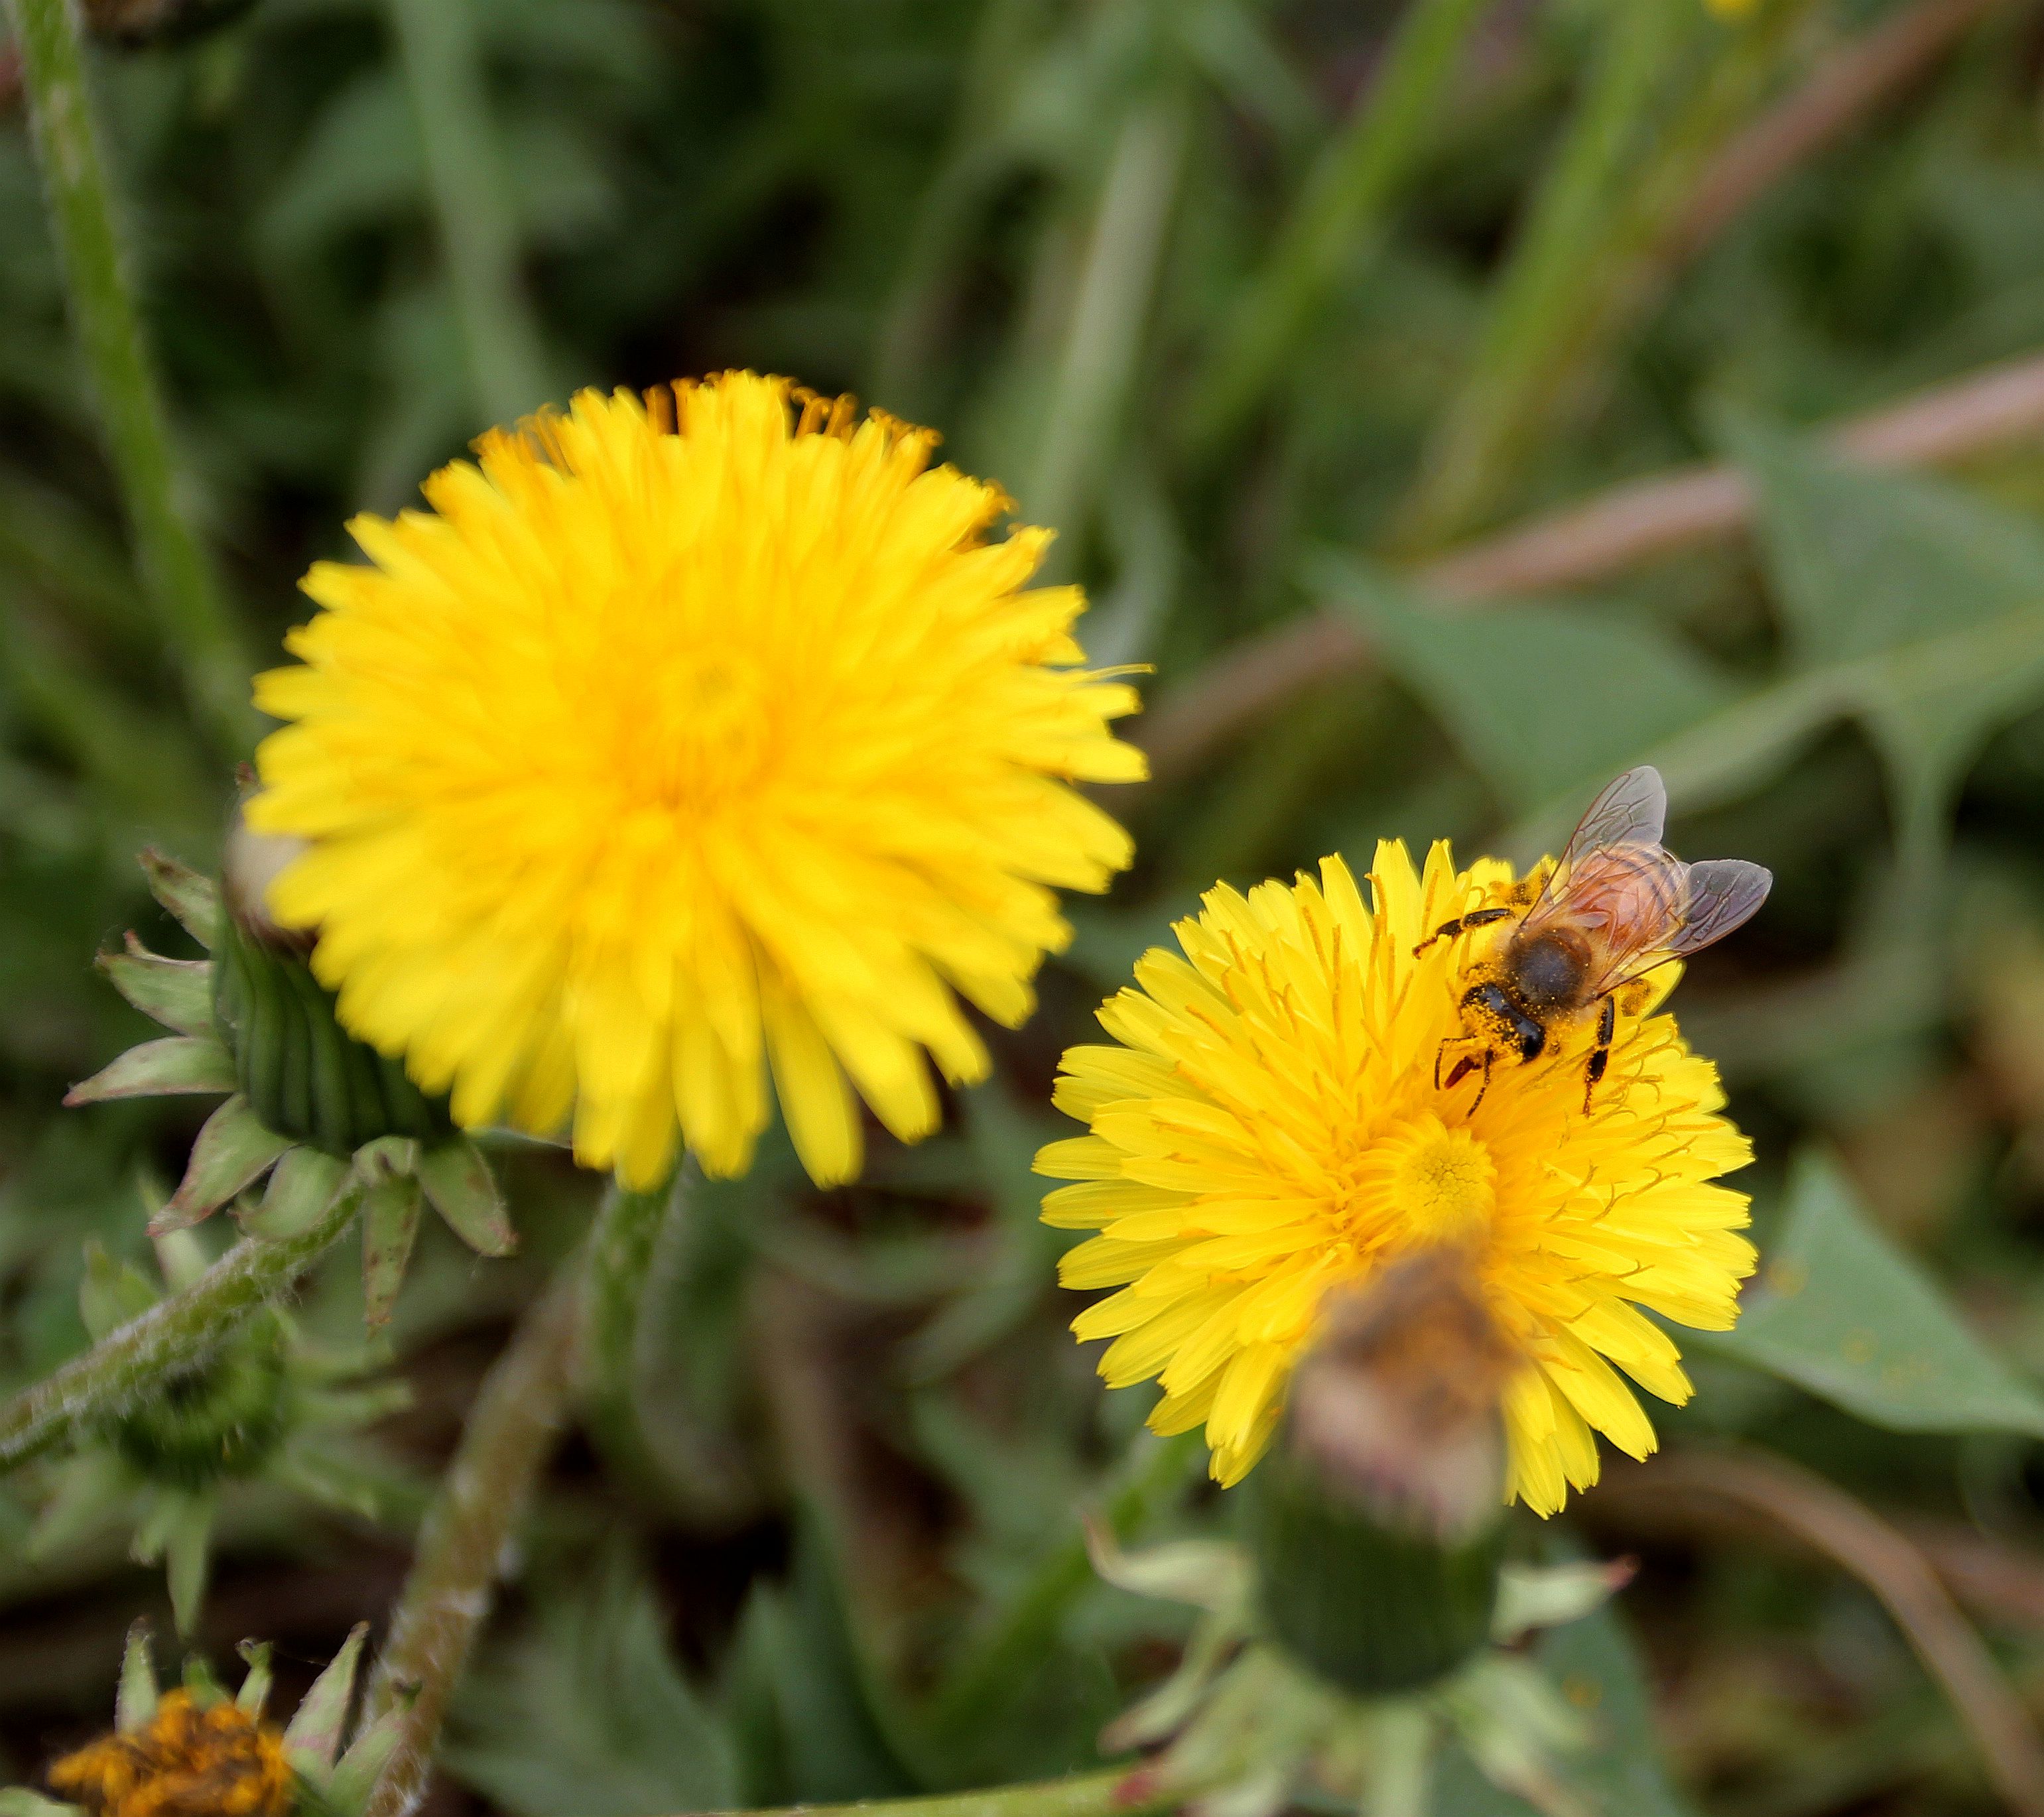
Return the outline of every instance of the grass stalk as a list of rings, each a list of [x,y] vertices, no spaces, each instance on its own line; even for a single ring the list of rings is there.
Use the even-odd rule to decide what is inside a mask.
[[[1318,159],[1262,266],[1228,317],[1190,392],[1182,435],[1186,453],[1196,465],[1213,456],[1234,436],[1274,383],[1343,276],[1378,240],[1390,209],[1431,142],[1431,129],[1470,31],[1488,0],[1416,0],[1404,12],[1368,94]]]
[[[1430,547],[1461,532],[1487,513],[1565,375],[1559,368],[1581,339],[1585,317],[1611,280],[1610,241],[1625,209],[1627,189],[1654,142],[1656,111],[1667,102],[1671,72],[1700,17],[1693,6],[1623,5],[1606,10],[1603,44],[1494,292],[1471,368],[1441,417],[1405,516],[1402,540],[1408,547]]]
[[[83,48],[75,0],[7,0],[52,232],[60,255],[78,343],[127,514],[137,565],[194,710],[227,757],[244,755],[257,725],[247,696],[250,662],[213,567],[187,514],[161,397],[122,249],[113,196],[86,84]]]
[[[447,265],[474,401],[486,422],[509,424],[546,402],[551,390],[542,336],[523,286],[514,216],[486,90],[476,0],[389,0],[389,13],[420,136],[430,203]]]
[[[1133,109],[1116,140],[1086,248],[1041,439],[1022,504],[1032,520],[1059,530],[1068,539],[1052,567],[1066,570],[1077,551],[1085,510],[1125,409],[1155,298],[1170,217],[1179,191],[1189,129],[1189,98],[1178,84],[1167,83]]]

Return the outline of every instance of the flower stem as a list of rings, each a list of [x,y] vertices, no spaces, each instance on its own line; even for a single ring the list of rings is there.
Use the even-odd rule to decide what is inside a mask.
[[[235,1245],[193,1285],[113,1331],[89,1350],[0,1408],[0,1471],[10,1469],[68,1439],[82,1426],[119,1413],[175,1371],[205,1356],[244,1320],[281,1293],[352,1226],[363,1189],[351,1183],[311,1226],[297,1235],[272,1242],[248,1237]]]
[[[766,1808],[732,1814],[732,1817],[1142,1817],[1143,1813],[1180,1806],[1202,1788],[1139,1765],[988,1790],[903,1799],[864,1800],[843,1804],[809,1804]]]
[[[8,0],[53,236],[60,253],[75,330],[129,518],[139,567],[195,710],[228,755],[244,753],[256,724],[246,695],[249,663],[209,559],[179,504],[179,482],[161,398],[123,259],[111,194],[85,82],[84,59],[75,0]]]
[[[666,1196],[610,1191],[585,1247],[563,1264],[541,1297],[528,1312],[478,1393],[458,1448],[421,1526],[415,1560],[391,1619],[390,1635],[368,1695],[365,1722],[404,1704],[398,1739],[369,1800],[365,1817],[404,1817],[422,1802],[440,1727],[474,1638],[488,1610],[508,1541],[524,1513],[568,1408],[593,1304],[620,1262],[642,1248],[641,1230],[655,1228]]]

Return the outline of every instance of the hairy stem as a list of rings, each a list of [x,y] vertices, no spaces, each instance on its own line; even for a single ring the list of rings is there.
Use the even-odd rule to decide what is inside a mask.
[[[240,756],[256,724],[246,695],[250,664],[209,560],[185,513],[163,405],[121,251],[112,196],[86,85],[83,51],[74,0],[7,0],[53,236],[61,257],[75,328],[131,529],[138,565],[189,700],[227,755]]]
[[[611,1189],[584,1247],[563,1265],[540,1299],[528,1310],[478,1392],[454,1458],[422,1524],[413,1565],[393,1614],[388,1639],[368,1694],[366,1721],[404,1705],[398,1740],[367,1805],[367,1817],[405,1817],[423,1801],[440,1731],[477,1631],[489,1611],[507,1544],[524,1514],[567,1412],[588,1335],[619,1328],[618,1312],[632,1300],[630,1270],[636,1258],[642,1273],[667,1203],[667,1189],[637,1194]]]
[[[365,1720],[374,1720],[409,1698],[396,1744],[367,1807],[367,1817],[404,1817],[422,1803],[440,1729],[476,1632],[490,1607],[506,1544],[529,1501],[564,1417],[571,1388],[583,1289],[581,1270],[572,1263],[529,1311],[482,1385],[459,1446],[422,1525],[415,1561],[391,1619],[390,1634],[368,1696]]]
[[[353,1223],[363,1189],[352,1182],[312,1225],[299,1234],[274,1242],[248,1238],[236,1244],[191,1287],[151,1308],[0,1408],[0,1470],[10,1469],[68,1439],[82,1427],[121,1412],[174,1372],[206,1356],[247,1318],[287,1290],[295,1279],[339,1240]]]

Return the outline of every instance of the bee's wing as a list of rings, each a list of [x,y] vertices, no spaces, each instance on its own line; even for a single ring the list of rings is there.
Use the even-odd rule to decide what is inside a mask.
[[[1623,774],[1607,786],[1591,805],[1575,830],[1555,870],[1549,892],[1558,894],[1578,862],[1589,853],[1605,847],[1632,846],[1658,847],[1665,825],[1667,803],[1666,792],[1658,770],[1643,764]]]
[[[1772,886],[1772,874],[1763,866],[1742,859],[1703,860],[1688,867],[1688,893],[1681,928],[1667,944],[1670,958],[1682,958],[1716,943],[1747,921],[1761,908]]]
[[[1661,966],[1696,953],[1723,939],[1750,919],[1761,907],[1771,888],[1772,874],[1764,867],[1741,859],[1708,860],[1681,868],[1686,872],[1686,897],[1679,923],[1648,947],[1608,952],[1604,968],[1590,986],[1596,995],[1602,995]]]

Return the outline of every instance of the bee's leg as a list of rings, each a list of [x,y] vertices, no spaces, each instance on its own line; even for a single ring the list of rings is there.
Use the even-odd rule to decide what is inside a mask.
[[[1598,1024],[1596,1043],[1585,1067],[1585,1112],[1587,1115],[1593,1093],[1606,1073],[1615,1031],[1616,1005],[1614,995],[1606,995],[1602,1001]]]
[[[1478,910],[1443,924],[1413,949],[1416,956],[1442,939],[1452,939],[1472,928],[1492,924],[1510,917],[1512,910],[1504,908],[1492,908]]]
[[[1493,1050],[1487,1047],[1484,1050],[1481,1064],[1482,1081],[1476,1097],[1471,1103],[1465,1116],[1473,1116],[1483,1101],[1491,1081],[1492,1071],[1495,1057]]]
[[[1452,1090],[1465,1078],[1481,1066],[1487,1079],[1493,1053],[1488,1046],[1483,1046],[1480,1054],[1466,1052],[1450,1067],[1444,1080],[1442,1075],[1442,1064],[1450,1047],[1476,1048],[1479,1044],[1480,1038],[1465,1035],[1444,1039],[1437,1051],[1434,1074],[1436,1090]]]

